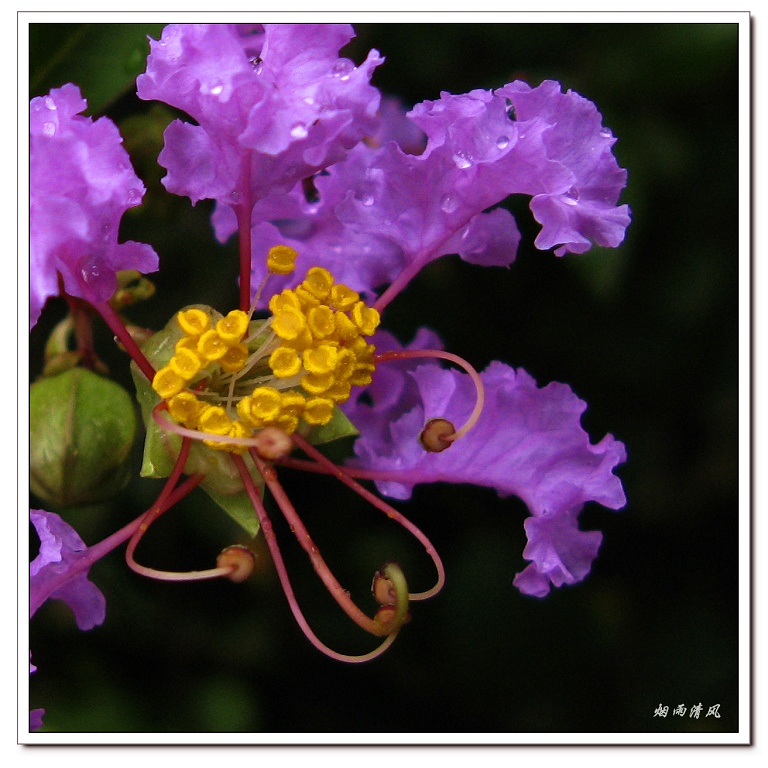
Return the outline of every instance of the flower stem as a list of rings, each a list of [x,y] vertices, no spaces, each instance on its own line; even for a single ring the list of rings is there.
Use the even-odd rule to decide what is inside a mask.
[[[155,375],[156,371],[129,333],[117,312],[112,308],[108,302],[98,302],[93,304],[94,308],[100,313],[102,317],[147,379],[151,382]]]

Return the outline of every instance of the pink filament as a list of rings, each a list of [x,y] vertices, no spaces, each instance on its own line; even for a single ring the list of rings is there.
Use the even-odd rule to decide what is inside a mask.
[[[397,633],[390,633],[378,647],[369,653],[357,656],[342,654],[331,649],[318,638],[309,626],[297,602],[279,547],[272,525],[261,498],[242,457],[233,454],[234,460],[243,481],[246,490],[256,511],[279,578],[290,607],[292,614],[307,638],[316,648],[329,657],[339,661],[350,663],[362,663],[373,659],[381,655],[393,642]]]
[[[432,560],[438,575],[438,580],[432,588],[423,592],[409,594],[409,599],[415,601],[427,599],[437,594],[445,584],[445,571],[441,560],[433,545],[423,532],[394,508],[352,478],[345,468],[341,468],[334,464],[302,437],[294,433],[292,438],[298,447],[314,459],[324,472],[333,475],[346,485],[364,498],[375,507],[409,531],[424,547]]]
[[[468,432],[477,421],[482,413],[485,395],[483,382],[475,368],[465,360],[457,355],[439,350],[394,350],[375,355],[374,360],[377,363],[395,360],[426,358],[439,358],[455,363],[468,373],[476,389],[476,402],[472,412],[464,425],[452,434],[441,438],[447,442],[453,442]]]

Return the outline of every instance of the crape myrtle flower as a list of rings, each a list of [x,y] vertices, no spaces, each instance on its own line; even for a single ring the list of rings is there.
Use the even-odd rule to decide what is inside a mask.
[[[76,85],[66,84],[45,96],[32,99],[30,105],[30,328],[35,325],[47,298],[61,294],[60,280],[67,294],[97,304],[106,302],[116,291],[118,270],[134,269],[144,273],[155,271],[158,266],[157,254],[149,245],[135,242],[118,243],[118,231],[121,218],[127,209],[139,205],[145,192],[144,185],[134,172],[116,125],[105,116],[95,121],[81,114],[87,105]]]
[[[529,375],[497,361],[479,374],[470,363],[445,350],[436,334],[422,328],[407,348],[379,327],[382,312],[426,263],[452,252],[480,266],[509,266],[514,260],[521,235],[511,214],[499,206],[509,194],[526,194],[542,230],[535,244],[561,255],[620,243],[629,220],[628,208],[616,204],[627,177],[611,153],[614,141],[591,102],[548,81],[534,89],[522,83],[423,102],[404,115],[369,84],[371,74],[382,58],[373,50],[359,67],[337,54],[353,33],[347,25],[170,25],[152,45],[146,73],[137,80],[139,97],[163,101],[187,112],[197,125],[175,120],[166,131],[160,162],[169,171],[163,183],[173,193],[216,200],[213,224],[220,241],[237,232],[239,243],[240,306],[224,313],[200,303],[175,312],[165,327],[139,346],[119,324],[119,316],[101,312],[133,359],[132,371],[147,430],[142,469],[144,476],[167,478],[162,492],[147,512],[70,564],[68,573],[80,583],[85,564],[127,541],[126,562],[138,574],[176,582],[221,577],[242,582],[253,570],[253,557],[244,546],[227,547],[210,569],[180,573],[157,570],[137,562],[136,549],[154,521],[198,485],[251,534],[263,532],[291,610],[308,639],[331,658],[355,663],[375,658],[391,644],[409,617],[410,604],[437,594],[446,580],[441,559],[423,532],[360,481],[373,480],[381,493],[402,500],[421,482],[469,482],[522,498],[532,514],[525,523],[529,541],[523,555],[531,564],[514,579],[521,592],[543,597],[553,585],[574,584],[588,574],[602,535],[578,530],[577,516],[588,501],[619,509],[625,498],[614,468],[625,459],[624,446],[609,435],[593,445],[579,423],[585,405],[562,383],[539,388]],[[400,567],[388,562],[374,576],[375,616],[363,612],[329,569],[280,481],[283,467],[331,475],[417,537],[434,564],[438,579],[430,589],[412,593]],[[354,657],[330,649],[314,634],[299,608],[263,498],[268,491],[332,596],[353,621],[383,642],[372,652]],[[355,436],[354,456],[343,466],[334,465],[318,447],[337,438]]]

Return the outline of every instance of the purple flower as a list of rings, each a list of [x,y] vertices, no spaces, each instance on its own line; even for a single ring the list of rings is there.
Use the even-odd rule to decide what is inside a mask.
[[[42,510],[30,510],[30,518],[40,538],[40,551],[30,565],[30,617],[48,598],[63,600],[72,610],[79,629],[87,630],[102,623],[105,617],[105,599],[102,593],[87,577],[90,562],[87,558],[87,547],[75,531],[58,515]]]
[[[37,708],[30,711],[30,731],[39,730],[43,725],[43,715],[45,714],[45,710],[41,708]],[[31,651],[30,654],[30,675],[32,675],[37,669],[35,665],[31,663]]]
[[[376,136],[386,141],[379,146],[376,141],[358,144],[344,159],[313,180],[320,201],[303,204],[295,189],[291,198],[300,211],[285,207],[288,196],[274,197],[269,206],[254,211],[254,221],[271,220],[285,237],[293,234],[318,264],[333,270],[336,265],[333,244],[325,240],[331,230],[337,243],[351,243],[347,253],[335,252],[351,273],[350,262],[371,262],[384,255],[375,282],[368,282],[369,291],[390,282],[386,304],[425,264],[445,254],[456,253],[469,262],[486,266],[507,266],[514,261],[520,235],[511,213],[497,206],[510,194],[530,194],[533,213],[543,226],[535,244],[541,249],[559,246],[554,253],[583,252],[594,243],[605,246],[618,246],[629,222],[628,207],[615,205],[627,177],[610,150],[615,140],[592,103],[572,92],[562,93],[558,84],[549,80],[535,89],[517,81],[495,91],[476,90],[462,95],[441,94],[440,100],[417,104],[407,117],[428,136],[426,146],[421,154],[411,154],[386,137],[404,136],[403,127],[391,118]],[[218,235],[234,231],[233,216]],[[361,253],[359,243],[368,243],[368,254]],[[303,218],[303,230],[296,226],[300,214]],[[260,262],[258,250],[253,261]]]
[[[34,326],[47,299],[60,293],[59,278],[70,295],[98,302],[106,301],[116,289],[116,271],[130,269],[151,273],[158,268],[157,256],[149,245],[134,242],[118,243],[119,223],[125,211],[141,202],[145,189],[133,170],[116,126],[107,118],[93,119],[80,115],[87,106],[76,85],[67,84],[46,96],[32,99],[30,105],[30,326]]]
[[[168,126],[159,162],[169,170],[163,183],[170,192],[189,196],[193,203],[207,197],[232,206],[256,201],[277,190],[289,191],[298,181],[339,160],[367,133],[375,129],[380,95],[369,83],[372,71],[384,60],[373,50],[359,68],[337,53],[354,35],[351,26],[327,24],[207,25],[167,25],[160,41],[152,41],[146,72],[137,79],[139,98],[161,100],[187,112],[199,125],[176,120]]]
[[[552,383],[541,389],[527,373],[494,361],[481,375],[485,389],[485,407],[477,423],[450,448],[439,453],[427,452],[418,440],[425,423],[432,418],[444,418],[458,426],[467,420],[475,404],[476,391],[468,375],[425,363],[406,371],[402,362],[399,383],[387,385],[390,392],[368,388],[366,397],[343,407],[362,434],[355,444],[354,466],[401,474],[402,481],[377,481],[381,493],[400,499],[409,499],[414,485],[423,482],[471,483],[495,488],[501,496],[516,495],[526,503],[532,515],[525,524],[529,542],[523,555],[533,563],[514,580],[523,593],[541,596],[548,592],[550,582],[556,586],[578,582],[588,573],[602,538],[598,532],[579,532],[575,518],[585,503],[593,501],[616,510],[626,503],[620,480],[611,471],[626,458],[623,444],[608,435],[594,446],[579,422],[586,405],[564,384]]]

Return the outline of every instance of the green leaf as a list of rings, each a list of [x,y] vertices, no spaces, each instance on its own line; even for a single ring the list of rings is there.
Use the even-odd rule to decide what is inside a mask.
[[[324,425],[311,427],[308,425],[301,425],[298,431],[308,442],[314,445],[320,445],[344,438],[349,437],[355,437],[359,435],[359,431],[339,408],[335,406],[333,416],[330,422]]]
[[[30,77],[30,97],[44,95],[52,88],[72,82],[79,86],[89,105],[88,113],[92,115],[101,114],[122,95],[135,87],[135,78],[145,70],[149,50],[148,35],[159,40],[164,24],[92,24],[29,24]]]

